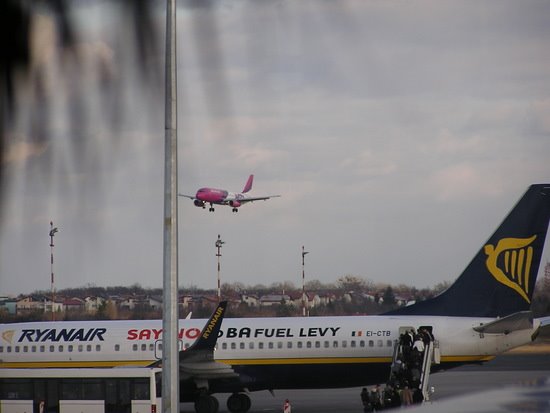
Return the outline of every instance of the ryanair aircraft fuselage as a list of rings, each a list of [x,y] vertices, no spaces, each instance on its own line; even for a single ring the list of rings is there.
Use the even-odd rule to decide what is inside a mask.
[[[439,345],[440,369],[457,364],[487,361],[497,354],[530,341],[538,326],[536,321],[531,328],[508,333],[490,334],[474,331],[475,327],[494,321],[488,318],[426,316],[351,316],[337,317],[225,319],[218,336],[215,360],[231,366],[240,376],[252,378],[245,386],[250,389],[261,388],[332,387],[346,385],[353,386],[379,382],[388,378],[394,343],[404,329],[430,327]],[[2,325],[0,335],[0,368],[95,367],[150,365],[160,358],[162,349],[162,324],[160,320],[143,321],[40,322]],[[206,320],[186,320],[179,321],[179,338],[183,349],[188,348],[200,334]]]

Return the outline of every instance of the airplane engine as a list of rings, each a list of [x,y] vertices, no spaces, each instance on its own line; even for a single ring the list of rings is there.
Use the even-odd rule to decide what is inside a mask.
[[[236,208],[241,206],[241,202],[237,201],[238,200],[234,200],[229,202],[230,206],[234,207]]]
[[[205,203],[203,201],[196,199],[194,201],[194,205],[198,207],[202,207],[204,208]]]

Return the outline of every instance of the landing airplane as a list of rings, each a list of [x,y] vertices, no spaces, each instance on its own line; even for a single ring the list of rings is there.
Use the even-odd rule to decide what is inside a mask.
[[[238,208],[242,205],[246,203],[261,200],[267,200],[276,197],[280,197],[280,195],[275,195],[252,197],[245,194],[252,189],[254,175],[250,175],[241,193],[237,193],[229,192],[226,190],[207,187],[198,190],[195,196],[180,194],[179,195],[193,200],[195,206],[205,208],[206,203],[210,204],[209,212],[213,212],[214,210],[213,204],[222,205],[228,205],[232,207],[232,212],[238,212]]]
[[[434,298],[381,315],[365,316],[224,319],[225,303],[221,303],[209,320],[187,319],[179,321],[179,337],[183,349],[179,358],[181,402],[194,402],[196,413],[217,413],[219,405],[214,393],[232,393],[226,403],[231,413],[246,413],[251,407],[250,392],[265,390],[364,386],[384,382],[389,378],[395,346],[402,331],[421,327],[430,329],[438,343],[437,362],[430,369],[435,372],[470,363],[481,363],[492,359],[496,355],[534,340],[542,326],[550,325],[550,317],[535,319],[529,310],[550,220],[550,183],[531,186],[455,282],[445,291]],[[160,320],[126,320],[122,321],[37,322],[0,325],[0,369],[15,368],[149,366],[158,364],[162,324]]]

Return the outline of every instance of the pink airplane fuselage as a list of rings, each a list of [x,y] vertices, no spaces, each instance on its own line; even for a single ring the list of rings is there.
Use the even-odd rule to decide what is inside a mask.
[[[212,188],[200,188],[196,194],[196,199],[206,202],[211,203],[220,203],[227,199],[229,192],[225,190],[223,190]]]

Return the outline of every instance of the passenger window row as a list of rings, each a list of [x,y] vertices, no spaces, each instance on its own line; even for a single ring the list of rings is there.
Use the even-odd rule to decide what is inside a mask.
[[[243,350],[247,348],[251,350],[255,349],[256,344],[258,349],[291,349],[295,348],[299,349],[306,348],[347,348],[349,343],[349,348],[382,347],[393,347],[393,340],[386,340],[385,344],[383,340],[368,340],[370,341],[361,340],[357,341],[337,340],[332,341],[327,340],[323,341],[308,341],[304,342],[300,341],[296,342],[289,341],[285,343],[281,341],[275,342],[248,342],[248,347],[244,341],[238,342],[224,342],[220,345],[223,351],[229,349],[234,350],[238,349]],[[42,353],[47,352],[99,352],[103,349],[100,344],[93,345],[91,344],[80,344],[76,345],[42,345],[38,346],[34,345],[30,346],[0,346],[0,353],[34,353],[38,352]],[[138,344],[136,343],[132,345],[132,351],[154,351],[155,343],[146,343]],[[121,348],[120,344],[116,344],[113,349],[118,353]],[[184,348],[186,349],[190,347],[190,343],[185,343]],[[159,344],[159,349],[162,349],[162,344]]]
[[[34,345],[30,346],[26,345],[20,346],[19,345],[13,346],[0,346],[0,353],[34,353],[41,352],[39,353],[50,352],[93,352],[91,351],[100,352],[101,350],[101,345],[97,343],[94,347],[92,344],[83,345],[85,344],[81,344],[77,345],[57,345],[40,345],[38,346]]]
[[[308,341],[304,342],[300,341],[296,342],[288,341],[285,346],[283,341],[273,342],[257,342],[257,349],[282,349],[286,347],[286,349],[291,349],[295,348],[299,349],[306,348],[347,348],[349,343],[349,348],[382,347],[393,347],[394,344],[392,340],[376,340],[376,343],[373,339],[368,341],[362,340],[358,341],[354,340],[349,341],[345,340],[340,341],[336,340],[332,341],[327,340],[323,341]],[[223,342],[220,349],[225,350],[229,349],[234,350],[239,349],[244,351],[247,347],[245,342],[230,342],[232,343]],[[248,349],[251,350],[255,349],[256,343],[254,342],[248,342]]]

